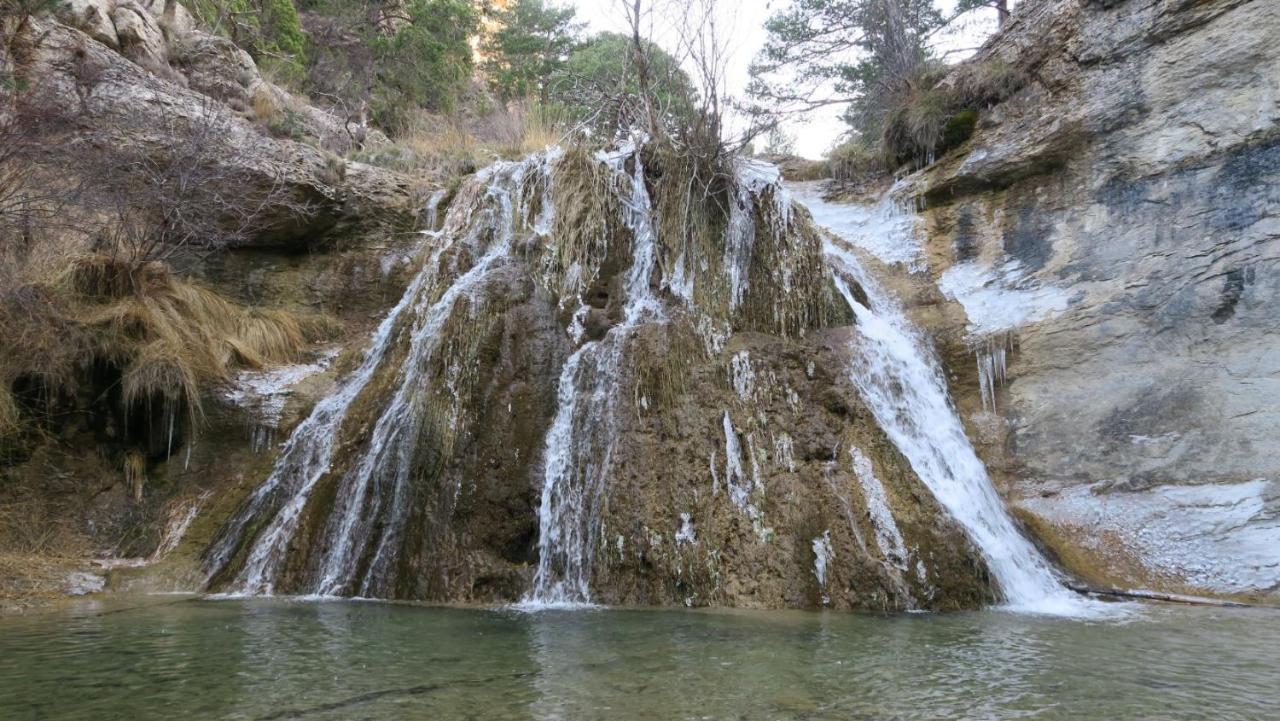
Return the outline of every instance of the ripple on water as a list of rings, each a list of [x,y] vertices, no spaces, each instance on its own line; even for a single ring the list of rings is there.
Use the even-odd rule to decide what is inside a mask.
[[[957,614],[868,615],[784,612],[703,612],[597,609],[590,613],[524,613],[516,609],[476,610],[373,603],[223,600],[219,602],[152,600],[147,608],[122,608],[99,603],[0,622],[0,717],[8,721],[101,719],[457,719],[904,719],[1207,719],[1237,721],[1272,718],[1280,702],[1280,674],[1273,659],[1280,637],[1280,612],[1144,606],[1120,619],[1073,620],[993,611]]]

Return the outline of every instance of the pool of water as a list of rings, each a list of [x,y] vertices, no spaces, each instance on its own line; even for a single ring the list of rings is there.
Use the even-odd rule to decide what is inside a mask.
[[[261,719],[561,719],[832,720],[997,719],[1213,719],[1280,719],[1280,611],[1145,606],[1119,619],[1065,620],[994,611],[947,615],[864,615],[823,613],[632,610],[520,611],[442,608],[357,602],[149,600],[146,606],[82,603],[59,611],[0,619],[0,720]]]

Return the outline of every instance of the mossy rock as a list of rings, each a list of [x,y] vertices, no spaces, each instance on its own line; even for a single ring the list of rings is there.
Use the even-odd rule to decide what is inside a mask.
[[[943,131],[942,141],[936,150],[940,154],[945,153],[959,146],[968,140],[973,134],[976,128],[979,115],[977,110],[971,109],[964,109],[953,115],[947,122]]]

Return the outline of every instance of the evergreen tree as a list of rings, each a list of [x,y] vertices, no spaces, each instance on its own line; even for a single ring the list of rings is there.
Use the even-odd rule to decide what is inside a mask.
[[[575,120],[586,123],[602,135],[610,136],[633,125],[643,126],[643,114],[640,109],[640,85],[633,67],[634,57],[631,38],[620,34],[607,32],[598,34],[573,52],[562,67],[549,80],[547,87],[550,101],[565,106]],[[675,58],[652,43],[645,43],[648,64],[652,74],[657,109],[668,124],[677,124],[677,119],[689,117],[696,109],[696,92],[691,81]]]
[[[492,89],[503,101],[536,96],[543,101],[547,101],[547,85],[552,76],[563,68],[570,54],[577,45],[581,24],[575,22],[575,10],[571,7],[558,7],[539,0],[515,0],[510,6],[495,15],[499,29],[488,37],[483,47],[486,60],[483,66]]]
[[[749,92],[757,101],[757,113],[802,112],[826,105],[850,104],[845,116],[852,129],[865,140],[878,137],[887,113],[901,96],[919,84],[929,84],[939,64],[933,56],[928,43],[942,28],[967,12],[982,7],[995,7],[1002,24],[1008,12],[1008,0],[959,0],[952,15],[944,16],[931,0],[797,0],[767,20],[767,43],[753,65]]]
[[[479,30],[479,14],[470,0],[411,0],[406,7],[407,22],[400,26],[393,35],[378,37],[371,41],[378,78],[372,105],[376,116],[385,125],[393,125],[399,109],[405,105],[416,105],[435,112],[450,112],[470,82],[473,66],[470,40]]]

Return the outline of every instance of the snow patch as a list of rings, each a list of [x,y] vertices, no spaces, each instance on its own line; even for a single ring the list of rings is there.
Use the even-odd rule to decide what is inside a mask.
[[[1071,299],[1064,290],[1050,286],[1041,286],[1034,281],[1025,277],[1020,264],[1012,259],[993,267],[976,262],[959,263],[947,269],[939,279],[938,286],[945,296],[960,303],[967,314],[969,334],[976,337],[1005,332],[1058,315],[1067,309]]]

